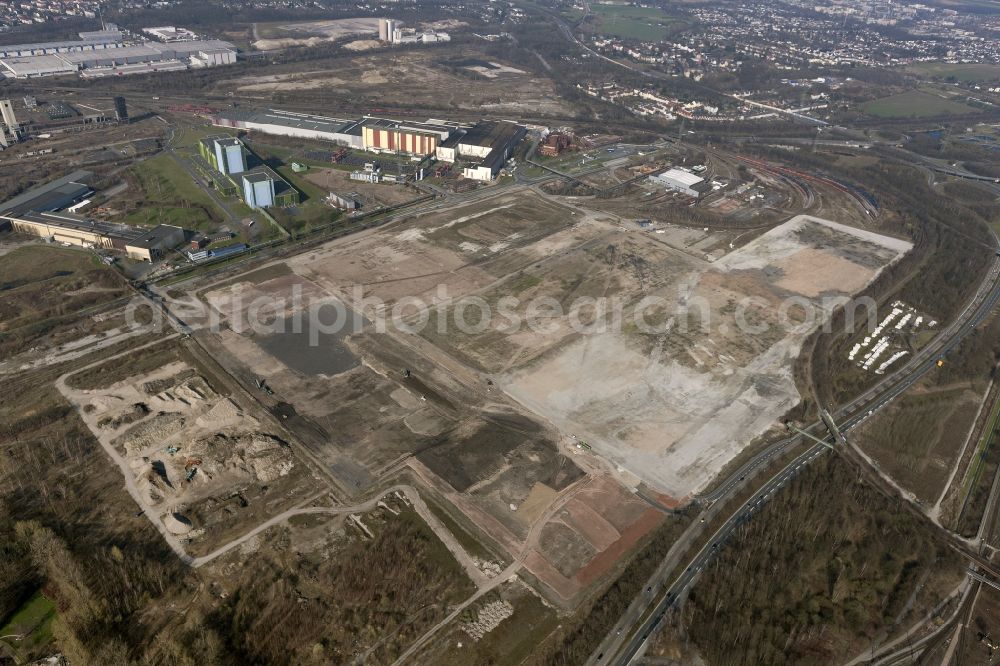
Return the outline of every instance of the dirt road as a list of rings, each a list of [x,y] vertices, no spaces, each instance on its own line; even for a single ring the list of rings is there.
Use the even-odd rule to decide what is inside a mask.
[[[280,524],[297,515],[319,514],[336,515],[363,513],[373,510],[388,496],[398,492],[402,493],[413,506],[415,510],[450,551],[479,589],[484,587],[489,581],[483,572],[477,567],[472,559],[452,535],[431,512],[415,489],[406,485],[398,485],[386,489],[377,496],[357,505],[332,507],[305,507],[289,509],[267,520],[243,535],[225,544],[211,553],[191,560],[190,564],[195,567],[202,566],[247,542],[273,526]]]

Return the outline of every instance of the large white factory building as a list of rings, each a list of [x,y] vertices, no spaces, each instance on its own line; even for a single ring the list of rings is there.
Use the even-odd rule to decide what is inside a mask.
[[[697,198],[708,189],[707,185],[703,179],[688,171],[677,168],[673,168],[661,174],[650,176],[650,180],[654,183],[695,198]]]
[[[16,79],[24,79],[80,73],[83,78],[161,71],[169,71],[232,64],[236,62],[236,46],[223,40],[200,40],[174,41],[165,43],[152,41],[128,42],[117,27],[104,30],[80,34],[81,41],[56,42],[0,46],[0,76]]]

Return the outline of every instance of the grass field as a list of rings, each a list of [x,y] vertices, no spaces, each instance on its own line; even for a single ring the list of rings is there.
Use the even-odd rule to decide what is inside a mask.
[[[101,263],[90,253],[53,246],[26,246],[18,248],[5,255],[0,265],[0,292],[7,292],[27,285],[31,283],[42,282],[55,278],[65,278],[77,273],[101,267]]]
[[[1,639],[21,654],[31,654],[49,644],[52,640],[52,622],[56,615],[55,605],[39,591],[34,594],[0,629],[0,637],[10,637]]]
[[[971,107],[919,90],[911,90],[901,93],[868,102],[861,106],[865,112],[874,116],[886,118],[929,117],[951,114],[967,114],[977,111]]]
[[[667,16],[659,9],[654,7],[639,7],[619,5],[611,5],[591,4],[591,12],[595,18],[594,31],[599,34],[643,41],[655,41],[666,37],[676,20]]]
[[[124,284],[114,270],[100,263],[95,256],[87,252],[49,245],[20,247],[2,257],[0,261],[0,333],[37,324],[55,316],[78,311],[121,296],[125,293]]]
[[[908,394],[865,424],[859,441],[864,449],[897,481],[924,501],[933,502],[939,496],[964,442],[965,430],[974,418],[978,407],[978,397],[963,386],[929,393]]]
[[[223,217],[210,198],[169,155],[163,154],[141,162],[134,167],[133,173],[142,189],[142,196],[135,208],[126,215],[123,222],[141,225],[172,224],[190,229],[209,230]]]
[[[983,82],[1000,80],[1000,65],[981,63],[952,63],[929,62],[913,64],[907,67],[906,70],[922,76],[965,82]]]

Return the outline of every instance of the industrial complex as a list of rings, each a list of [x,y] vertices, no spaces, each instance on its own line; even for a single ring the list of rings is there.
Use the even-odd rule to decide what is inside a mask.
[[[22,128],[16,117],[13,105],[10,100],[0,100],[0,149],[8,147],[10,144],[15,143],[20,140],[22,132]]]
[[[197,39],[154,41],[131,39],[115,26],[111,25],[100,31],[79,33],[81,40],[0,46],[0,74],[7,78],[24,79],[79,73],[82,78],[95,78],[130,74],[182,70],[190,68],[210,67],[235,63],[237,50],[233,44],[220,40],[201,40]],[[168,28],[157,28],[162,32]]]
[[[211,116],[212,123],[218,126],[281,136],[328,141],[337,145],[364,151],[408,156],[417,162],[429,157],[446,162],[463,161],[463,177],[486,182],[495,179],[517,145],[526,136],[526,127],[507,121],[481,121],[471,125],[435,119],[419,122],[396,120],[366,116],[360,119],[345,119],[273,109],[258,110],[228,109]]]
[[[171,225],[159,225],[150,229],[106,222],[80,215],[75,212],[94,192],[90,184],[95,174],[84,170],[79,170],[41,186],[29,190],[0,205],[0,228],[8,226],[15,231],[45,238],[51,241],[73,246],[121,251],[134,260],[153,261],[167,251],[184,242],[186,233],[184,229]]]
[[[870,666],[995,664],[1000,644],[1000,33],[1000,0],[711,2],[587,1],[0,0],[0,571],[0,664],[306,664],[647,666],[652,664]]]
[[[394,19],[383,18],[379,19],[378,34],[380,41],[392,44],[425,43],[450,42],[450,35],[445,32],[419,32],[412,28],[404,28],[401,21]]]
[[[214,136],[202,139],[198,144],[199,152],[205,163],[198,165],[219,191],[230,196],[240,196],[249,207],[255,210],[274,206],[285,207],[299,203],[299,192],[273,170],[267,166],[237,138],[226,136]]]

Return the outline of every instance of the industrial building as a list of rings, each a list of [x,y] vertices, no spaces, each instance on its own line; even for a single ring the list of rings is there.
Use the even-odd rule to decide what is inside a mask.
[[[344,210],[357,210],[361,208],[361,205],[357,198],[357,194],[341,195],[331,191],[327,199],[327,200],[333,207]]]
[[[676,168],[673,168],[661,174],[650,176],[650,181],[656,184],[692,197],[697,198],[703,193],[708,190],[710,186],[701,178],[688,171]]]
[[[228,109],[212,117],[212,123],[217,126],[261,132],[266,134],[327,141],[344,146],[359,149],[363,147],[362,140],[361,121],[271,109],[256,111],[241,109]]]
[[[391,41],[393,33],[396,27],[396,22],[391,19],[381,18],[379,21],[379,28],[378,30],[379,40],[383,42],[387,42]]]
[[[81,41],[0,46],[0,74],[7,78],[23,79],[79,73],[85,78],[157,71],[166,71],[231,64],[236,61],[236,46],[221,40],[198,40],[159,42],[126,43],[121,32],[116,29],[81,34]]]
[[[265,165],[240,139],[229,136],[212,136],[201,139],[198,144],[200,157],[193,160],[195,167],[212,182],[216,190],[225,196],[241,197],[250,208],[256,209],[274,206],[285,207],[297,205],[300,199],[299,192],[277,173]]]
[[[82,247],[119,250],[125,252],[132,258],[151,261],[167,250],[183,242],[185,231],[179,227],[161,225],[150,230],[92,219],[75,213],[93,192],[89,182],[94,176],[90,171],[79,170],[41,186],[35,187],[0,205],[0,225],[7,224],[15,231],[49,239],[55,242]]]
[[[164,253],[184,243],[186,233],[183,228],[172,225],[165,225],[161,224],[148,231],[145,231],[125,243],[125,249],[127,256],[132,259],[151,262],[162,257]]]
[[[404,121],[366,116],[359,120],[342,119],[311,114],[270,109],[255,111],[239,109],[228,109],[212,116],[213,125],[283,136],[321,140],[347,147],[371,152],[407,155],[416,160],[432,155],[443,161],[453,162],[460,158],[470,158],[479,162],[463,171],[466,177],[482,180],[493,180],[527,132],[523,126],[504,121],[483,121],[471,126],[449,121],[430,119],[425,122]],[[352,178],[377,182],[382,178],[370,171],[352,173]]]
[[[191,31],[184,28],[180,28],[173,26],[161,26],[159,27],[142,28],[142,32],[162,42],[194,41],[198,39],[197,35]]]
[[[559,132],[552,132],[546,136],[539,146],[538,151],[542,156],[551,157],[556,157],[572,145],[572,139],[569,135]]]
[[[293,206],[299,203],[299,192],[278,174],[267,166],[260,166],[240,175],[240,181],[244,201],[250,208],[285,207]]]
[[[0,147],[7,148],[10,144],[18,142],[21,138],[21,127],[17,119],[12,102],[6,99],[0,101]]]
[[[51,212],[65,209],[90,196],[94,192],[89,183],[95,177],[91,171],[79,170],[45,184],[31,189],[7,201],[0,205],[0,216],[9,219],[28,212]]]
[[[362,122],[362,145],[364,150],[375,152],[399,153],[417,156],[424,156],[434,154],[438,145],[452,134],[454,127],[432,123],[417,123],[366,117]]]
[[[256,171],[242,175],[243,196],[245,202],[251,209],[265,208],[275,205],[275,180],[263,171]]]
[[[17,215],[2,213],[0,219],[6,220],[14,231],[46,238],[56,242],[82,247],[125,250],[125,244],[135,236],[135,229],[93,220],[80,215],[67,212],[45,212],[27,211]]]
[[[68,75],[77,72],[78,67],[55,55],[38,55],[36,56],[13,56],[0,59],[0,71],[6,78],[29,79],[49,76]]]
[[[335,144],[351,148],[376,152],[387,152],[421,156],[433,154],[439,144],[450,136],[458,125],[440,121],[414,122],[394,120],[367,116],[359,120],[343,119],[318,115],[270,109],[255,111],[228,109],[213,116],[213,125],[261,132],[274,135],[328,141]]]
[[[255,209],[277,206],[288,207],[299,203],[299,192],[277,173],[265,165],[240,139],[229,136],[213,136],[201,139],[198,144],[201,159],[194,160],[196,167],[211,180],[217,190],[225,196],[240,196],[250,208]]]
[[[349,176],[351,180],[361,181],[375,184],[381,182],[382,178],[382,171],[380,166],[375,163],[366,163],[363,170],[356,170],[351,172]]]
[[[225,175],[239,174],[247,170],[246,150],[242,142],[235,138],[223,136],[202,138],[198,146],[201,154],[215,170]]]
[[[0,58],[19,57],[41,55],[49,55],[79,51],[93,51],[117,48],[123,46],[123,35],[118,31],[99,32],[101,33],[80,33],[96,36],[78,41],[66,41],[39,43],[4,45],[0,46]]]
[[[495,179],[520,142],[526,134],[526,127],[506,121],[482,121],[467,129],[459,129],[436,150],[436,156],[440,161],[454,162],[462,158],[472,158],[479,161],[463,168],[463,176],[470,179],[486,181]]]
[[[78,32],[78,36],[83,42],[94,43],[113,43],[122,41],[123,37],[122,32],[115,23],[105,23],[102,30]]]
[[[116,119],[119,123],[126,124],[129,122],[129,118],[125,98],[121,96],[115,96],[114,101]]]
[[[450,37],[449,33],[432,31],[421,33],[412,28],[404,28],[399,20],[379,18],[378,36],[380,41],[392,44],[450,42]]]

